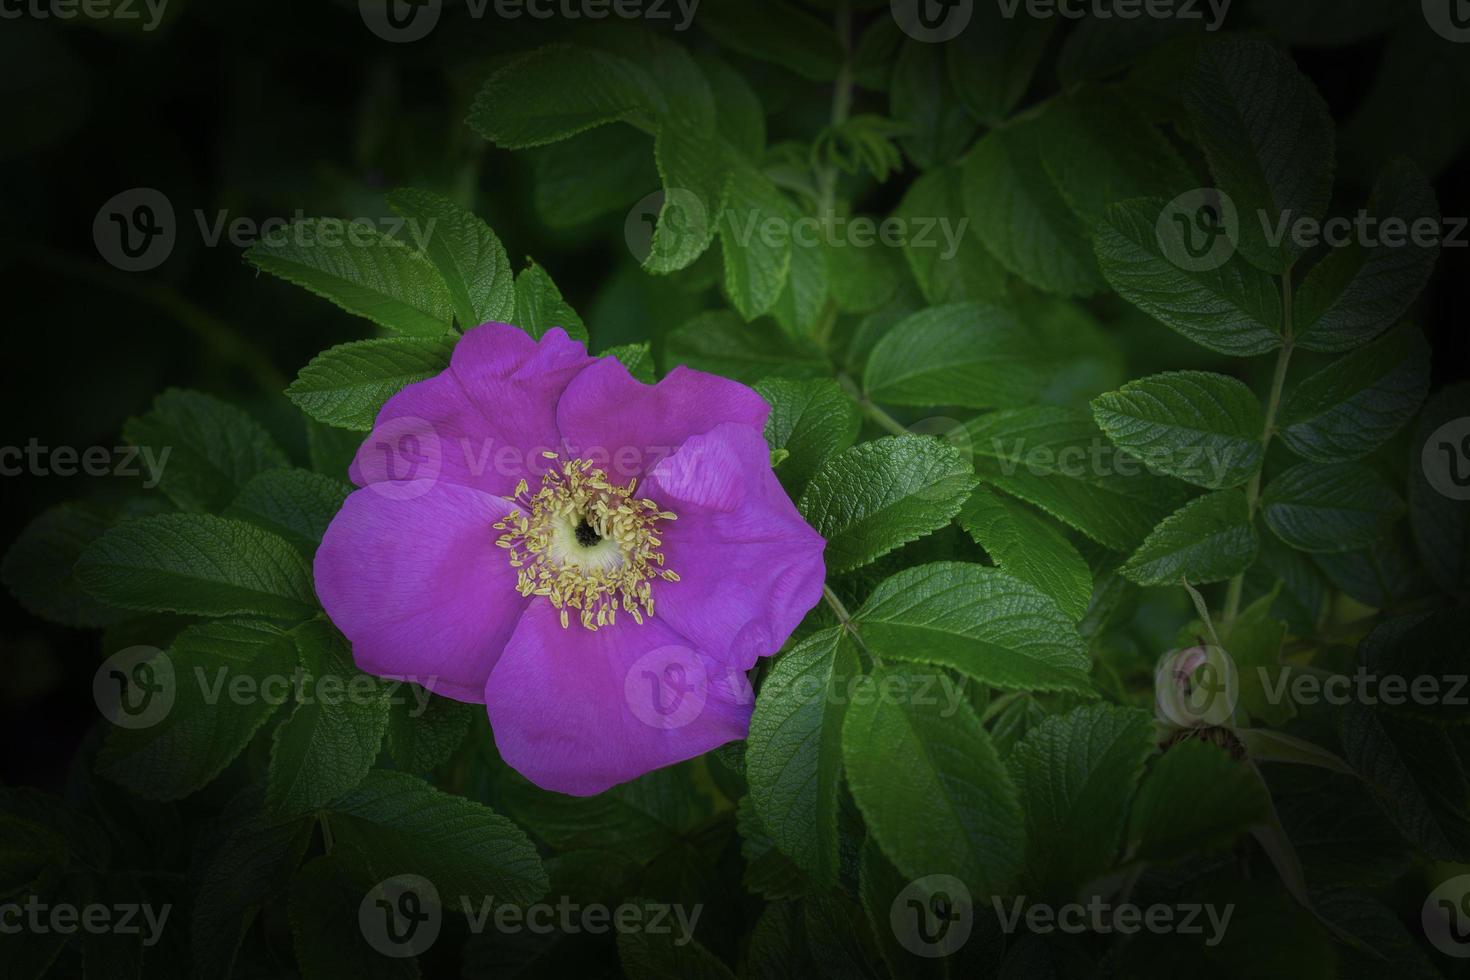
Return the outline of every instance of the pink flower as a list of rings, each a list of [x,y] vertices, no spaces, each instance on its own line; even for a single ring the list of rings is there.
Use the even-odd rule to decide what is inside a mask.
[[[403,389],[384,405],[350,469],[356,490],[331,523],[315,559],[316,588],[329,616],[349,639],[359,668],[384,677],[415,681],[442,695],[486,705],[498,749],[506,761],[541,787],[584,796],[745,736],[753,703],[743,672],[779,649],[822,593],[824,541],[802,519],[771,471],[763,429],[769,406],[745,385],[680,367],[654,386],[638,383],[615,358],[594,359],[558,328],[536,341],[512,326],[491,322],[464,334],[446,371]]]

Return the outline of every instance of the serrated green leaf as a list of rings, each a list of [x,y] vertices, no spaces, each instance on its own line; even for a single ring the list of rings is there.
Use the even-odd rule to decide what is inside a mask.
[[[663,197],[647,256],[639,256],[645,269],[653,273],[670,273],[688,267],[706,251],[714,239],[724,207],[730,172],[725,146],[715,133],[712,122],[706,125],[684,125],[669,123],[661,126],[655,137],[654,154],[663,189]]]
[[[751,383],[767,377],[804,378],[826,377],[831,373],[825,355],[814,345],[784,336],[767,321],[744,323],[739,316],[727,309],[698,314],[670,332],[666,340],[667,366],[685,364],[693,368]]]
[[[741,73],[712,53],[695,52],[695,59],[710,87],[714,104],[717,108],[716,122],[720,135],[731,147],[753,162],[759,162],[766,143],[765,111],[759,97]]]
[[[1194,262],[1184,235],[1193,235],[1193,230],[1182,228],[1169,218],[1182,216],[1163,200],[1144,198],[1109,205],[1094,230],[1094,249],[1104,277],[1121,296],[1176,332],[1211,350],[1233,356],[1253,356],[1281,346],[1281,298],[1276,280],[1233,255],[1217,265],[1210,256]]]
[[[206,786],[236,757],[289,697],[288,681],[296,665],[296,652],[291,636],[270,623],[244,620],[198,624],[182,631],[166,653],[171,667],[173,703],[160,722],[150,727],[111,729],[96,760],[100,773],[148,799],[172,800],[182,798]],[[237,698],[235,690],[250,692]]]
[[[640,343],[620,345],[603,351],[600,356],[610,356],[620,361],[634,378],[646,384],[655,384],[655,373],[654,362],[649,341]]]
[[[289,717],[275,730],[266,782],[266,807],[283,816],[308,813],[356,787],[374,763],[388,726],[390,708],[384,687],[354,667],[348,642],[330,623],[315,620],[297,629],[293,636],[304,678]]]
[[[1302,252],[1289,234],[1277,244],[1268,239],[1279,222],[1321,217],[1330,202],[1334,169],[1335,134],[1331,117],[1320,95],[1289,57],[1265,41],[1243,38],[1221,38],[1203,46],[1184,88],[1184,101],[1219,188],[1233,199],[1241,217],[1240,250],[1255,266],[1275,274],[1284,273]]]
[[[828,251],[820,241],[814,241],[808,236],[793,238],[790,268],[785,286],[770,313],[787,336],[801,340],[811,337],[826,307],[830,291],[826,258]]]
[[[1286,623],[1274,616],[1272,610],[1279,590],[1274,588],[1241,611],[1235,619],[1225,624],[1221,632],[1221,642],[1234,664],[1239,677],[1239,704],[1251,719],[1275,727],[1284,726],[1294,712],[1291,702],[1271,695],[1283,681],[1286,670],[1280,663],[1281,646],[1286,634]]]
[[[1255,771],[1243,762],[1233,760],[1222,748],[1198,739],[1188,738],[1172,744],[1144,778],[1132,809],[1129,830],[1134,859],[1149,861],[1170,861],[1194,853],[1224,846],[1255,825],[1268,819],[1271,801]]]
[[[440,337],[407,337],[379,338],[350,342],[333,347],[312,358],[285,392],[304,413],[325,424],[365,432],[371,430],[377,414],[389,397],[408,385],[438,374],[447,368],[455,341],[454,336]]]
[[[909,187],[893,216],[904,223],[903,253],[925,299],[933,305],[971,300],[1004,300],[1006,292],[1007,271],[981,243],[965,213],[962,170],[956,166],[946,166],[920,174]]]
[[[1049,131],[1044,116],[991,131],[977,143],[966,158],[963,171],[964,207],[980,240],[988,250],[1005,268],[1043,291],[1070,296],[1087,296],[1099,291],[1106,285],[1079,221],[1045,173],[1041,160],[1041,147]]]
[[[1280,437],[1298,455],[1324,463],[1361,459],[1385,442],[1417,413],[1427,393],[1430,380],[1430,348],[1417,326],[1405,325],[1377,341],[1351,353],[1318,372],[1294,384],[1282,407],[1278,425]]]
[[[103,627],[124,618],[126,614],[92,597],[80,586],[74,575],[74,565],[85,549],[115,523],[116,516],[103,508],[84,503],[66,503],[49,508],[29,523],[6,552],[0,574],[11,595],[31,613],[60,625],[78,627]]]
[[[1182,484],[1148,474],[1138,462],[1113,449],[1085,411],[1046,406],[992,412],[967,424],[964,429],[977,473],[983,482],[1036,506],[1103,545],[1118,551],[1132,551],[1162,518],[1180,506],[1186,497]]]
[[[1097,703],[1046,719],[1022,738],[1007,760],[1026,818],[1026,875],[1039,896],[1069,897],[1114,866],[1133,794],[1153,748],[1154,728],[1150,716],[1139,710]]]
[[[838,818],[842,723],[849,692],[861,671],[849,636],[835,627],[814,635],[779,657],[762,684],[751,723],[746,759],[751,798],[761,823],[776,845],[819,884],[838,881]]]
[[[414,776],[375,769],[352,791],[331,803],[329,816],[334,838],[334,855],[342,858],[356,873],[363,873],[376,882],[392,874],[417,873],[433,883],[441,896],[495,896],[497,900],[523,904],[537,900],[548,889],[547,877],[534,847],[521,830],[505,818],[479,803],[439,791]]]
[[[307,219],[261,239],[246,251],[245,259],[258,268],[304,288],[354,314],[364,317],[396,333],[436,337],[451,330],[454,308],[447,289],[433,265],[419,253],[367,224],[345,222],[339,219]]]
[[[1085,614],[1092,594],[1092,577],[1086,562],[1069,541],[1050,522],[1019,503],[980,486],[971,495],[958,515],[959,523],[1002,570],[1032,585],[1054,599],[1074,622]]]
[[[128,420],[123,427],[124,438],[141,449],[148,475],[182,510],[217,511],[226,506],[249,480],[263,471],[288,465],[286,457],[265,430],[241,409],[202,393],[171,388],[156,398],[149,412]]]
[[[168,611],[203,616],[257,615],[300,621],[317,611],[309,564],[298,551],[280,537],[245,522],[207,515],[174,514],[127,521],[107,531],[84,551],[76,566],[76,579],[89,594],[118,607],[148,612]]]
[[[420,775],[434,769],[448,759],[464,740],[477,713],[477,706],[434,695],[416,684],[404,683],[398,690],[397,698],[392,700],[386,738],[386,748],[397,769]]]
[[[854,698],[843,725],[843,758],[853,795],[873,837],[902,873],[914,879],[933,874],[956,875],[976,895],[1002,894],[1019,867],[1024,843],[1023,817],[1015,788],[977,716],[965,701],[957,702],[953,716],[942,715],[943,706],[900,695]],[[872,691],[916,691],[924,681],[904,669],[883,667],[871,674]]]
[[[1196,585],[1224,580],[1245,571],[1255,559],[1258,544],[1245,494],[1235,490],[1222,490],[1194,499],[1159,524],[1120,569],[1124,576],[1140,585],[1159,585],[1176,584],[1182,579]]]
[[[734,980],[734,975],[724,963],[696,940],[689,938],[681,944],[672,931],[654,933],[648,930],[619,930],[617,941],[619,962],[629,980],[669,980],[676,977],[685,980]]]
[[[533,261],[515,279],[515,324],[535,339],[539,339],[552,327],[561,327],[573,339],[587,343],[588,337],[587,330],[581,318],[566,302],[547,272]]]
[[[1404,503],[1374,469],[1363,465],[1303,463],[1282,472],[1267,485],[1261,499],[1263,516],[1270,527],[1284,542],[1301,551],[1325,553],[1342,552],[1369,546],[1384,536],[1403,511]]]
[[[901,46],[890,78],[889,93],[890,113],[895,120],[905,125],[907,133],[898,139],[909,157],[923,171],[952,162],[964,151],[978,127],[951,83],[944,49],[938,45],[909,38]]]
[[[982,4],[973,9],[973,16],[982,20],[978,23],[972,21],[956,38],[943,45],[949,79],[960,100],[972,116],[983,124],[993,127],[1005,121],[1029,87],[1057,22],[1057,18],[1006,17],[1002,7]]]
[[[1295,296],[1294,317],[1297,344],[1304,349],[1318,351],[1343,351],[1369,340],[1388,327],[1406,311],[1431,277],[1439,254],[1441,227],[1439,209],[1433,188],[1412,162],[1402,158],[1391,161],[1379,178],[1366,211],[1377,220],[1368,226],[1372,241],[1355,239],[1337,249],[1311,268]],[[1392,229],[1393,223],[1402,223],[1402,229]],[[1420,237],[1428,230],[1428,242]]]
[[[278,535],[295,546],[308,558],[313,556],[328,526],[353,488],[349,485],[323,475],[300,469],[283,469],[264,472],[249,482],[226,511],[224,516],[243,519]]]
[[[905,570],[881,582],[855,616],[866,646],[885,659],[942,665],[954,669],[991,687],[1009,690],[1066,691],[1087,696],[1092,694],[1086,647],[1070,616],[1053,599],[1034,586],[999,569],[962,562],[937,562]]]
[[[903,263],[898,251],[883,242],[878,221],[863,215],[848,216],[847,233],[840,232],[825,244],[826,261],[831,299],[841,313],[867,313],[882,307],[894,299],[903,282]]]
[[[609,126],[589,130],[557,143],[525,151],[534,175],[533,199],[536,213],[551,228],[572,228],[606,215],[627,212],[631,188],[646,190],[657,186],[659,177],[653,162],[650,139],[623,127]],[[598,166],[590,168],[585,165],[588,160],[597,160]]]
[[[941,528],[954,517],[976,481],[958,450],[937,440],[918,436],[897,436],[859,444],[829,459],[813,477],[798,503],[800,511],[827,542],[826,561],[829,573],[839,573],[863,566],[898,547]]]
[[[1130,382],[1121,389],[1098,396],[1092,403],[1094,420],[1115,444],[1141,460],[1154,474],[1174,477],[1208,489],[1222,489],[1246,483],[1259,469],[1265,456],[1261,438],[1264,422],[1259,400],[1243,382],[1220,374],[1190,371],[1165,373]]]
[[[868,359],[863,381],[865,391],[874,401],[915,406],[954,405],[971,408],[1015,407],[1033,402],[1049,381],[1052,365],[1045,360],[1036,339],[1015,311],[995,304],[970,302],[931,307],[901,320],[878,342]]]
[[[726,47],[740,54],[776,64],[811,81],[830,82],[836,77],[844,56],[837,39],[830,26],[798,7],[775,0],[704,0],[699,7],[699,26]],[[768,29],[772,24],[780,24],[781,30]]]
[[[766,378],[755,385],[756,390],[772,407],[765,426],[765,437],[773,453],[784,450],[790,454],[775,471],[790,494],[798,495],[823,464],[833,455],[850,447],[856,441],[862,418],[857,406],[836,382],[826,379],[803,381],[781,378]]]
[[[328,854],[313,859],[296,872],[290,886],[289,913],[297,963],[303,980],[327,980],[348,976],[361,980],[390,980],[394,978],[415,978],[420,975],[417,961],[410,957],[390,957],[369,944],[359,919],[358,909],[367,893],[364,883],[357,879],[341,861]]]
[[[487,322],[508,322],[515,310],[515,298],[511,270],[505,249],[491,228],[473,213],[441,195],[419,189],[400,189],[389,194],[386,201],[394,211],[407,220],[416,245],[440,273],[450,296],[461,329],[466,330]]]
[[[592,128],[616,121],[637,121],[647,125],[666,107],[651,75],[627,58],[581,46],[557,43],[532,51],[502,66],[481,87],[470,110],[467,123],[479,135],[506,149],[522,149],[557,142]]]
[[[770,311],[784,289],[790,272],[792,247],[791,230],[799,214],[769,179],[755,167],[741,166],[731,171],[725,197],[725,207],[719,217],[718,229],[723,259],[725,293],[744,319],[749,320]]]
[[[1151,197],[1169,200],[1199,183],[1170,142],[1141,113],[1130,105],[1118,88],[1088,86],[1068,94],[1047,110],[1051,137],[1041,143],[1042,161],[1054,184],[1086,228],[1093,228],[1102,218],[1108,206],[1130,199]]]

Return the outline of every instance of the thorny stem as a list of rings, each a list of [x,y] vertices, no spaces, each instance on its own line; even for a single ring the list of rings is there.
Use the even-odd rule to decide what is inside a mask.
[[[1292,307],[1293,301],[1292,270],[1289,266],[1283,277],[1282,288],[1283,314],[1283,341],[1277,356],[1271,389],[1268,397],[1263,428],[1260,439],[1263,449],[1268,447],[1275,431],[1275,425],[1294,344]],[[1223,619],[1227,624],[1234,621],[1238,614],[1242,596],[1244,577],[1243,572],[1230,579]],[[1257,469],[1246,489],[1249,522],[1253,522],[1259,502],[1264,460],[1262,467]]]

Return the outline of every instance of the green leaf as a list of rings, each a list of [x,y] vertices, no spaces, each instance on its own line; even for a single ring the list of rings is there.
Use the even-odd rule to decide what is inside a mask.
[[[1454,499],[1430,482],[1430,472],[1449,477],[1451,468],[1470,455],[1444,435],[1436,439],[1435,433],[1455,420],[1470,416],[1470,384],[1462,382],[1445,388],[1431,396],[1424,408],[1415,427],[1411,444],[1416,450],[1410,469],[1408,488],[1409,518],[1415,544],[1425,566],[1440,589],[1452,593],[1470,590],[1470,502]]]
[[[1196,231],[1175,220],[1188,217],[1180,207],[1162,200],[1145,198],[1109,205],[1094,230],[1094,246],[1099,264],[1108,283],[1124,298],[1165,325],[1207,349],[1232,356],[1253,356],[1273,350],[1281,344],[1281,301],[1277,280],[1233,256],[1223,261],[1191,251]]]
[[[955,516],[976,481],[958,450],[935,439],[908,435],[861,443],[829,459],[814,476],[798,503],[800,511],[827,542],[826,561],[829,575],[856,569],[907,543],[943,527]]]
[[[826,264],[832,301],[841,313],[868,313],[883,307],[895,298],[903,284],[903,263],[898,251],[882,241],[879,221],[864,215],[849,216],[846,235],[840,233],[825,244]]]
[[[1281,438],[1298,455],[1321,462],[1356,460],[1374,451],[1415,416],[1427,394],[1430,381],[1430,348],[1418,328],[1407,324],[1379,340],[1349,354],[1324,369],[1296,383],[1283,404],[1278,425]]]
[[[199,862],[198,885],[189,932],[195,980],[208,980],[230,976],[241,941],[259,910],[288,883],[312,837],[314,820],[299,818],[285,821],[273,820],[237,801],[223,819],[217,846]]]
[[[1377,679],[1378,709],[1385,714],[1416,719],[1443,725],[1463,725],[1470,721],[1464,710],[1463,698],[1451,692],[1464,683],[1462,639],[1470,625],[1470,610],[1461,607],[1441,609],[1392,618],[1379,625],[1358,645],[1358,660],[1366,674]],[[1418,687],[1421,678],[1428,679],[1428,696]],[[1393,676],[1399,678],[1399,690],[1394,692]],[[1407,686],[1411,693],[1402,693]]]
[[[475,99],[466,122],[474,132],[506,149],[522,149],[556,142],[616,120],[647,124],[665,108],[662,97],[647,71],[624,57],[571,44],[552,44],[528,53],[504,65],[483,84]]]
[[[1149,861],[1170,861],[1184,856],[1224,846],[1255,825],[1268,819],[1271,803],[1263,784],[1249,765],[1233,760],[1223,749],[1199,739],[1189,738],[1174,743],[1144,778],[1132,809],[1129,832],[1134,859]]]
[[[925,299],[933,305],[971,300],[1003,300],[1006,296],[1007,272],[971,230],[963,199],[962,170],[956,166],[946,166],[920,174],[909,187],[893,216],[904,223],[903,253]]]
[[[1041,153],[1044,166],[1062,196],[1088,229],[1101,221],[1108,206],[1129,199],[1152,197],[1169,200],[1199,183],[1170,142],[1137,110],[1127,102],[1123,91],[1115,87],[1088,86],[1067,95],[1047,109],[1051,137],[1042,143]]]
[[[96,760],[100,773],[148,799],[180,799],[206,786],[230,764],[289,696],[288,682],[296,665],[296,652],[291,636],[274,625],[262,621],[242,620],[198,624],[182,631],[166,654],[171,671],[157,676],[171,678],[172,705],[159,723],[145,728],[112,728]]]
[[[1333,181],[1335,136],[1332,119],[1320,95],[1287,55],[1262,40],[1223,37],[1203,46],[1184,88],[1184,99],[1198,141],[1207,158],[1219,188],[1233,199],[1241,216],[1240,251],[1257,267],[1278,275],[1285,272],[1303,251],[1288,235],[1276,245],[1267,240],[1279,222],[1321,217],[1330,201]]]
[[[931,43],[908,38],[899,50],[890,81],[889,96],[890,111],[894,120],[906,126],[906,132],[899,141],[907,154],[921,170],[925,170],[953,162],[970,143],[978,126],[951,85],[944,49]]]
[[[1154,725],[1145,711],[1099,703],[1048,718],[1022,738],[1007,760],[1026,818],[1026,873],[1038,896],[1073,897],[1084,886],[1112,868],[1124,833],[1130,801],[1154,746]]]
[[[318,620],[303,625],[293,634],[304,678],[289,718],[275,729],[266,785],[266,807],[284,816],[308,813],[358,785],[376,759],[388,725],[389,707],[385,689],[372,677],[356,670],[347,641],[330,623]]]
[[[718,229],[723,259],[725,291],[734,307],[744,319],[750,320],[771,310],[786,285],[792,261],[791,228],[800,214],[760,170],[747,166],[734,169],[730,174],[724,210],[719,216]],[[768,234],[768,223],[778,231]]]
[[[882,581],[855,616],[865,645],[883,658],[939,665],[957,670],[991,687],[1007,690],[1064,691],[1089,696],[1094,692],[1089,677],[1091,662],[1072,618],[1052,598],[1030,584],[999,569],[962,562],[938,562],[904,570]]]
[[[1101,290],[1105,283],[1079,221],[1049,179],[1042,165],[1041,148],[1050,131],[1044,116],[993,130],[980,140],[966,158],[963,173],[964,207],[981,242],[1004,267],[1041,290],[1070,296],[1088,296]]]
[[[765,109],[759,97],[741,73],[712,53],[696,52],[695,59],[711,90],[713,103],[717,108],[716,122],[721,136],[731,147],[753,162],[759,162],[766,145]]]
[[[886,696],[872,692],[917,691],[927,680],[904,669],[881,667],[871,675],[869,697],[854,697],[843,727],[843,758],[852,792],[871,833],[898,869],[912,879],[935,874],[958,876],[975,895],[1001,894],[1019,867],[1024,841],[1023,817],[1015,788],[980,722],[967,702],[960,700],[952,717],[943,715],[944,705],[902,695]]]
[[[1183,485],[1146,473],[1137,462],[1113,449],[1088,415],[1083,411],[1045,406],[991,412],[967,424],[964,429],[980,480],[1043,510],[1113,551],[1132,551],[1161,520],[1184,502]]]
[[[685,364],[693,368],[751,383],[767,377],[806,378],[825,377],[831,374],[826,356],[814,345],[785,337],[766,320],[747,324],[731,310],[716,310],[699,314],[670,332],[666,339],[667,365]]]
[[[707,250],[714,238],[724,206],[730,171],[725,147],[710,124],[706,126],[669,124],[660,127],[655,137],[654,154],[663,189],[663,197],[647,256],[639,256],[645,269],[653,273],[669,273],[688,267]]]
[[[1222,490],[1196,498],[1159,524],[1119,570],[1125,577],[1141,585],[1176,585],[1182,579],[1194,585],[1222,581],[1245,571],[1255,560],[1258,544],[1245,494],[1234,490]]]
[[[242,410],[203,393],[170,388],[156,398],[149,413],[128,420],[123,427],[124,438],[140,448],[147,473],[180,509],[195,511],[218,511],[227,505],[250,479],[263,471],[288,465],[286,457],[264,429]]]
[[[409,335],[438,336],[451,330],[454,308],[449,294],[436,268],[418,252],[363,223],[351,223],[336,219],[307,219],[263,238],[248,249],[244,258],[258,268],[304,288],[354,314],[395,332]]]
[[[949,79],[959,98],[973,117],[987,126],[994,127],[1005,121],[1030,86],[1058,18],[1006,17],[1001,6],[981,5],[973,9],[973,16],[984,19],[979,23],[971,22],[958,36],[944,45]]]
[[[735,976],[725,964],[696,940],[681,943],[672,930],[657,933],[647,930],[620,930],[617,937],[618,958],[625,975],[631,980],[733,980]]]
[[[986,552],[999,568],[1032,585],[1056,601],[1072,620],[1080,620],[1088,607],[1092,591],[1092,579],[1089,567],[1073,545],[1048,521],[1021,504],[982,487],[972,493],[958,516],[959,523]]]
[[[797,495],[829,458],[851,446],[857,438],[862,420],[856,403],[831,379],[804,381],[781,378],[766,378],[755,385],[756,390],[772,407],[765,426],[765,437],[772,451],[786,450],[790,455],[777,469],[777,475],[790,494]]]
[[[445,762],[463,742],[479,710],[477,706],[434,695],[416,684],[404,683],[398,690],[398,701],[391,705],[386,740],[386,749],[397,769],[416,774],[429,772]]]
[[[1265,455],[1261,439],[1264,423],[1259,401],[1247,386],[1233,378],[1205,371],[1169,372],[1130,382],[1119,390],[1098,396],[1092,403],[1094,420],[1114,443],[1142,461],[1154,474],[1175,477],[1210,490],[1243,485],[1260,469]]]
[[[657,186],[658,174],[653,162],[650,139],[623,127],[609,127],[588,130],[559,143],[524,151],[534,174],[533,198],[536,214],[551,228],[574,228],[605,215],[625,213],[628,209],[630,188],[648,189]],[[598,166],[590,168],[585,165],[588,160],[597,160]]]
[[[359,908],[365,897],[365,887],[340,860],[328,854],[313,859],[297,872],[290,886],[289,912],[297,964],[304,980],[329,980],[340,977],[352,977],[358,980],[388,980],[392,978],[416,978],[420,975],[417,962],[411,957],[391,958],[369,944],[359,920]]]
[[[418,778],[401,773],[374,770],[352,791],[332,803],[329,817],[334,839],[334,854],[374,881],[407,871],[430,879],[441,896],[492,895],[501,901],[524,904],[543,896],[549,884],[534,846],[513,823],[481,804],[439,791]]]
[[[829,26],[798,7],[775,0],[705,0],[699,6],[698,25],[726,47],[740,54],[778,65],[811,81],[829,82],[836,78],[844,56],[835,34]],[[772,30],[769,26],[779,24],[781,30]]]
[[[256,615],[297,620],[309,617],[317,610],[309,565],[296,549],[279,537],[245,522],[206,515],[172,514],[132,520],[112,528],[85,550],[76,567],[76,579],[88,593],[115,606],[147,612],[167,611],[204,616]]]
[[[447,369],[455,342],[453,335],[441,337],[402,337],[369,339],[341,344],[319,354],[310,361],[286,390],[287,396],[306,414],[323,423],[364,432],[370,431],[381,407],[393,394],[410,384],[427,379]]]
[[[807,236],[800,236],[792,241],[791,265],[785,286],[770,314],[790,338],[809,339],[825,309],[829,294],[829,276],[825,259],[829,251],[818,241],[813,241]]]
[[[323,475],[300,469],[282,469],[264,472],[248,483],[224,514],[228,517],[243,519],[283,538],[309,558],[313,556],[328,526],[353,488],[347,484]]]
[[[1016,407],[1033,402],[1050,381],[1053,365],[1043,360],[1036,338],[1014,310],[986,303],[958,303],[924,309],[900,321],[879,341],[868,358],[863,381],[865,391],[872,400],[891,404],[923,406],[952,405],[970,408]]]
[[[582,320],[564,299],[547,272],[533,261],[515,279],[515,324],[538,341],[550,328],[557,327],[564,329],[570,338],[587,343],[588,335]]]
[[[1371,545],[1384,536],[1403,511],[1404,503],[1373,468],[1352,463],[1334,464],[1302,463],[1282,472],[1268,484],[1261,499],[1263,516],[1270,527],[1284,542],[1301,551],[1325,553],[1349,551]]]
[[[1341,352],[1371,339],[1402,316],[1429,280],[1437,261],[1442,226],[1434,190],[1412,162],[1402,158],[1391,161],[1379,178],[1366,211],[1378,220],[1370,226],[1371,243],[1356,236],[1349,244],[1335,249],[1311,269],[1295,294],[1294,317],[1297,344],[1305,350]],[[1419,236],[1426,230],[1431,238],[1426,242]],[[1390,228],[1395,223],[1402,223],[1402,229]]]
[[[419,189],[400,189],[387,195],[388,206],[408,221],[416,245],[439,272],[447,288],[461,329],[466,330],[487,322],[508,322],[514,313],[515,299],[511,270],[505,249],[491,228],[473,213],[441,195]]]
[[[834,627],[817,633],[779,657],[762,684],[751,721],[746,760],[751,799],[762,824],[776,845],[818,883],[836,884],[838,872],[838,817],[842,722],[849,692],[861,671],[849,635]]]
[[[49,508],[29,523],[6,552],[0,574],[11,595],[32,614],[64,626],[97,628],[109,625],[124,617],[125,613],[93,598],[77,583],[73,568],[80,555],[115,522],[115,516],[102,508],[87,503],[66,503]]]
[[[1295,712],[1289,700],[1272,697],[1269,692],[1278,691],[1287,671],[1280,661],[1280,654],[1287,627],[1285,622],[1273,616],[1272,612],[1279,590],[1274,588],[1248,606],[1221,630],[1221,642],[1234,664],[1239,676],[1239,703],[1251,719],[1276,727],[1285,725]]]
[[[650,343],[645,341],[641,343],[626,344],[607,349],[600,356],[610,356],[620,361],[634,378],[646,384],[655,384],[655,367]]]

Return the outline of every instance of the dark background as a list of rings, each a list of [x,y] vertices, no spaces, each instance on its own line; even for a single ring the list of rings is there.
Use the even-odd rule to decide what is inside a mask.
[[[450,2],[434,35],[418,44],[390,44],[370,33],[349,0],[170,0],[164,25],[153,32],[82,20],[0,19],[0,167],[5,205],[0,231],[0,278],[5,309],[3,446],[118,446],[120,425],[168,385],[207,389],[247,408],[301,461],[306,453],[301,419],[279,392],[314,353],[363,334],[371,326],[245,265],[235,244],[206,245],[195,211],[254,219],[383,215],[382,191],[409,184],[461,194],[497,230],[517,268],[534,255],[588,322],[596,350],[625,339],[630,324],[647,317],[655,336],[711,299],[646,281],[623,246],[621,213],[580,229],[552,231],[537,216],[527,158],[488,147],[462,125],[470,92],[498,58],[540,42],[564,26],[468,19]],[[1360,207],[1377,166],[1397,152],[1413,156],[1435,180],[1444,216],[1470,215],[1465,179],[1470,45],[1453,45],[1427,30],[1414,0],[1386,19],[1382,3],[1238,2],[1226,24],[1236,29],[1265,25],[1297,41],[1291,53],[1324,93],[1340,129],[1338,188],[1342,210]],[[7,680],[0,693],[0,780],[59,789],[76,744],[98,716],[89,696],[91,675],[105,652],[97,632],[63,629],[31,615],[0,593],[0,642]],[[125,274],[103,262],[92,239],[93,218],[107,199],[134,186],[158,188],[173,202],[178,239],[166,262],[148,273]],[[1435,386],[1466,373],[1467,240],[1447,250],[1421,305],[1420,321],[1435,347]],[[76,498],[113,498],[136,492],[136,482],[119,477],[1,476],[0,542],[6,547],[31,519],[53,503]],[[770,142],[789,132],[809,135],[827,110],[830,89],[743,60],[739,65],[774,106]],[[902,179],[859,195],[859,208],[879,213],[893,206]],[[858,110],[884,112],[883,96],[860,92]],[[859,13],[858,24],[887,15],[886,5]],[[628,206],[657,187],[628,187]],[[702,45],[697,14],[686,40]],[[1055,84],[1045,64],[1038,84]]]

